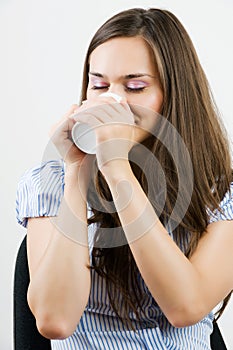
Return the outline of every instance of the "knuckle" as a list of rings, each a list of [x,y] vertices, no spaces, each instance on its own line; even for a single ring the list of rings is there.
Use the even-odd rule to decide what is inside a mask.
[[[78,108],[78,104],[72,104],[71,109]]]

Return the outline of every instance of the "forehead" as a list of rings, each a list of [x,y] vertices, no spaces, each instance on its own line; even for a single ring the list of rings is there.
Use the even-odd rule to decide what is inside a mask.
[[[115,38],[111,39],[100,45],[91,53],[89,61],[90,65],[90,71],[94,71],[99,73],[108,75],[109,73],[119,76],[126,75],[130,73],[141,73],[139,72],[147,73],[153,75],[155,74],[155,67],[154,56],[152,50],[143,38],[138,36],[138,37],[126,38],[128,37],[119,38]]]

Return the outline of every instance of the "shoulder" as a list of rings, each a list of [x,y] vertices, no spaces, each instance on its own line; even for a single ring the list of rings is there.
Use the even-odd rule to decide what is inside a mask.
[[[225,194],[225,195],[219,205],[219,208],[214,210],[214,211],[207,210],[209,217],[209,223],[218,222],[216,221],[225,220],[233,220],[233,182],[232,182],[229,189]]]
[[[41,189],[45,187],[46,185],[49,189],[49,185],[54,181],[57,182],[63,178],[64,178],[64,165],[63,161],[59,160],[52,160],[50,161],[41,163],[39,165],[29,169],[22,175],[18,184],[18,189],[22,186],[24,185],[33,187],[33,189]]]
[[[20,179],[17,187],[16,202],[16,213],[17,221],[22,225],[26,227],[27,225],[27,218],[34,217],[56,215],[60,201],[64,191],[64,162],[61,160],[52,160],[50,161],[41,163],[41,164],[26,171]]]

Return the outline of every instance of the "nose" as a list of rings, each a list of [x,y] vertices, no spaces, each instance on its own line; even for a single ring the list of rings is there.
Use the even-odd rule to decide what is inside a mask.
[[[105,97],[110,97],[114,98],[117,102],[121,102],[123,99],[121,96],[112,92],[108,91],[108,92],[103,93],[99,96],[102,97],[100,96]]]
[[[123,102],[127,103],[127,98],[126,93],[123,88],[123,87],[118,86],[114,85],[115,86],[111,85],[113,86],[109,86],[108,91],[108,93],[110,93],[121,97],[121,102]]]

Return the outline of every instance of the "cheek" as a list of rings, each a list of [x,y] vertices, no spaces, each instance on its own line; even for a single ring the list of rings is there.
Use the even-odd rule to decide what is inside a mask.
[[[87,100],[90,99],[91,95],[91,94],[90,90],[87,90],[86,96]]]
[[[99,90],[96,90],[92,89],[92,85],[94,85],[89,81],[86,92],[86,99],[89,100],[97,97],[99,93]]]
[[[163,97],[162,93],[159,91],[153,94],[147,94],[149,95],[144,94],[132,96],[131,95],[129,99],[128,97],[128,103],[142,106],[142,107],[147,108],[154,111],[158,113],[160,112],[162,107]]]
[[[86,96],[87,100],[89,99],[93,96],[93,92],[95,92],[89,88],[91,87],[88,85],[86,93]]]
[[[158,113],[161,111],[162,106],[163,98],[161,93],[159,93],[153,96],[148,96],[148,98],[146,102],[147,102],[147,107],[146,105],[144,106],[149,108]]]

